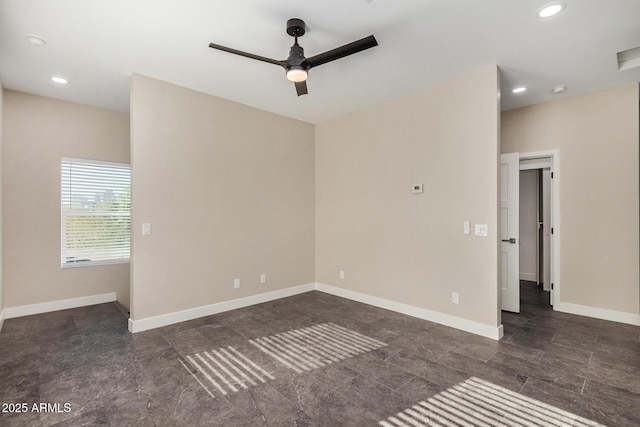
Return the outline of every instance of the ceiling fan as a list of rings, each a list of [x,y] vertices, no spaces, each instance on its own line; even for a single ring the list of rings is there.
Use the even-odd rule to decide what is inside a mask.
[[[296,18],[292,18],[287,21],[287,33],[295,39],[294,43],[290,50],[289,57],[285,60],[277,60],[241,51],[235,49],[212,43],[208,44],[210,48],[221,50],[230,53],[265,62],[281,66],[285,69],[286,73],[287,79],[294,82],[296,90],[298,96],[308,94],[306,82],[309,70],[314,67],[351,55],[378,45],[377,41],[373,35],[364,38],[314,56],[309,58],[304,57],[304,50],[298,43],[298,38],[303,36],[306,31],[306,25],[303,20]]]

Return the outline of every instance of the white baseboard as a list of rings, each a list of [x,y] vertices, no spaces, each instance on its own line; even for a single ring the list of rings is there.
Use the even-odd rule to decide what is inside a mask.
[[[2,330],[3,322],[4,324],[5,315],[5,311],[4,309],[0,311],[0,331]]]
[[[4,313],[6,319],[50,312],[98,304],[107,303],[116,301],[117,294],[113,292],[102,294],[75,298],[35,304],[5,308]]]
[[[138,320],[129,319],[129,331],[135,333],[190,320],[219,313],[246,307],[249,306],[295,295],[311,291],[315,289],[315,285],[310,283],[251,296],[194,308]]]
[[[138,320],[129,319],[129,331],[135,333],[232,310],[291,296],[315,290],[404,314],[441,324],[493,339],[498,340],[503,337],[503,326],[494,327],[465,319],[401,303],[319,283],[311,283],[238,299],[209,305]]]
[[[496,327],[465,319],[394,301],[368,295],[316,282],[315,287],[316,290],[392,311],[430,321],[496,340],[502,339],[504,333],[502,325]]]
[[[640,326],[640,314],[629,313],[594,307],[562,302],[555,302],[553,306],[554,310],[567,313],[585,316],[600,319],[633,325]]]

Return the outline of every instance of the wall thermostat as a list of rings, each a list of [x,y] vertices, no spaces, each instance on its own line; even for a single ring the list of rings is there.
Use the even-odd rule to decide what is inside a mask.
[[[414,194],[423,193],[423,184],[416,184],[412,185],[412,193]]]

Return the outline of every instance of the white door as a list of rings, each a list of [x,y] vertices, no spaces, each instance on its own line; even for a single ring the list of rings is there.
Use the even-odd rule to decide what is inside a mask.
[[[502,310],[520,313],[519,260],[519,153],[502,154],[501,157],[501,253],[501,270]]]

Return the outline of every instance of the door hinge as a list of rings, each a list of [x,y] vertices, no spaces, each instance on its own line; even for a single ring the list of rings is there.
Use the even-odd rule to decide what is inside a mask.
[[[552,226],[551,230],[551,234],[554,234],[554,229]]]
[[[551,172],[551,179],[555,178],[554,177],[554,172]]]
[[[551,284],[551,290],[555,289],[554,288],[554,284],[552,282]]]

